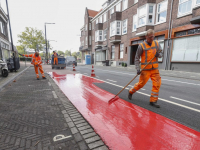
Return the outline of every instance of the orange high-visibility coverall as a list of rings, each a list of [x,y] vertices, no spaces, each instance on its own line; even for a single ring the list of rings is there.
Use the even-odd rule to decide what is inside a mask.
[[[36,58],[35,54],[25,54],[27,55],[23,54],[23,56],[27,57],[31,57],[32,59],[31,64],[33,64],[35,69],[36,77],[39,78],[39,74],[38,69],[39,67],[40,72],[42,75],[42,77],[45,77],[43,69],[41,63],[42,65],[42,61],[40,56],[37,56]]]
[[[54,53],[54,66],[55,64],[58,65],[58,62],[57,53]]]
[[[161,84],[161,79],[158,68],[158,59],[156,56],[152,61],[141,73],[139,80],[139,82],[134,85],[134,87],[129,90],[129,93],[132,94],[134,93],[144,86],[150,78],[151,78],[153,86],[152,85],[152,90],[150,98],[150,102],[156,102],[158,99],[159,92]],[[153,41],[151,45],[151,46],[147,44],[146,40],[145,42],[141,43],[138,47],[137,53],[135,59],[136,69],[139,70],[139,60],[141,56],[141,69],[143,69],[146,64],[155,56],[156,52],[160,51],[162,50],[160,44],[158,44],[158,41]],[[158,57],[162,57],[162,52],[160,52]]]

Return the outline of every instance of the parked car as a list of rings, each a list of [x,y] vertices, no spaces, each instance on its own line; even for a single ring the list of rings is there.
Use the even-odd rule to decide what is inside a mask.
[[[77,66],[77,62],[75,58],[76,57],[71,56],[67,56],[66,59],[66,65],[68,66],[69,65],[73,65],[73,63],[76,67]]]

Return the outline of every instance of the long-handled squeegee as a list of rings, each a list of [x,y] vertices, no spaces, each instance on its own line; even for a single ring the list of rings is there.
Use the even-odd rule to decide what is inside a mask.
[[[110,104],[113,102],[118,100],[119,98],[118,94],[119,95],[131,82],[139,75],[137,74],[125,87],[112,98],[107,102]],[[146,66],[150,64],[151,62],[155,57],[155,55],[145,66],[141,71],[142,72],[146,67]],[[159,53],[161,52],[160,50]]]

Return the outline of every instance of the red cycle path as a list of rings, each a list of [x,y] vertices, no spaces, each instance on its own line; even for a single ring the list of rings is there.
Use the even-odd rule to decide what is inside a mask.
[[[75,74],[59,75],[54,72],[50,74],[51,76],[63,92],[84,117],[92,126],[96,132],[100,135],[102,139],[109,148],[113,150],[156,150],[165,149],[196,150],[200,150],[200,132],[196,131],[178,123],[160,115],[135,105],[124,100],[120,99],[112,104],[108,105],[108,100],[112,98],[114,95],[106,91],[101,89],[92,83],[104,83],[96,79],[79,74]]]

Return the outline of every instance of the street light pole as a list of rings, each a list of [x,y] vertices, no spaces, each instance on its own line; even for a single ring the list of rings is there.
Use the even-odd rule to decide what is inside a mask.
[[[54,23],[45,23],[45,37],[46,49],[46,60],[48,65],[48,55],[47,46],[47,42],[46,29],[46,24],[56,24]]]

